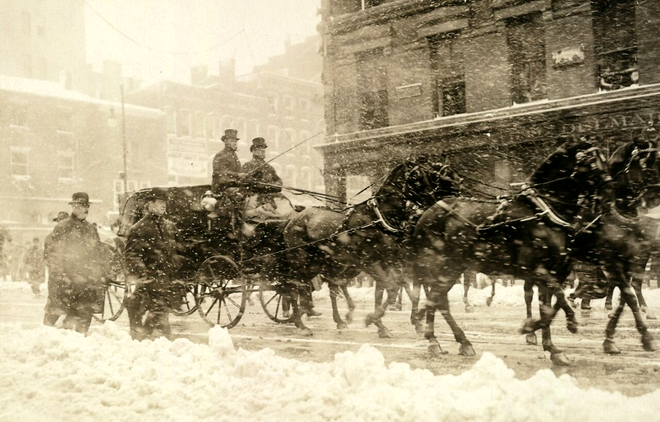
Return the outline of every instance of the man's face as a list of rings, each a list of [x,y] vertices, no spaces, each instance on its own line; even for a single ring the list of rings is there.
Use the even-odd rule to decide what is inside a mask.
[[[154,199],[148,202],[148,210],[153,213],[159,216],[161,216],[165,214],[166,210],[166,205],[167,205],[166,201],[159,199]]]
[[[264,159],[266,155],[266,149],[264,148],[255,148],[253,152],[253,157],[255,158]]]
[[[225,141],[225,148],[229,149],[227,150],[236,151],[237,149],[237,140],[235,139],[228,139],[226,140]]]
[[[76,218],[80,220],[84,220],[87,216],[89,211],[89,205],[85,204],[72,204],[72,212],[71,214]]]

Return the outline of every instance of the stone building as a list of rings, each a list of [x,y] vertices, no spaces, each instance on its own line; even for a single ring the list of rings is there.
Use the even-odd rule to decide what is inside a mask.
[[[396,160],[415,152],[445,153],[465,170],[501,186],[524,179],[547,153],[565,139],[590,134],[608,149],[630,139],[631,129],[657,122],[660,96],[660,2],[625,0],[323,0],[321,31],[323,39],[326,137],[319,149],[324,155],[327,192],[345,196],[376,179]]]
[[[117,195],[124,191],[124,181],[119,173],[123,171],[123,150],[121,112],[121,104],[97,99],[63,88],[59,83],[4,76],[0,76],[0,191],[0,223],[11,231],[14,238],[44,237],[53,226],[52,218],[60,211],[68,211],[72,193],[78,191],[89,192],[92,204],[89,220],[106,225],[117,215]],[[160,110],[131,105],[125,105],[127,151],[127,183],[129,190],[167,182],[162,164],[165,160],[163,114]]]

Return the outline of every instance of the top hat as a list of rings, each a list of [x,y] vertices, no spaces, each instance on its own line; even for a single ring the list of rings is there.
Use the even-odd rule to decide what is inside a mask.
[[[224,134],[221,138],[222,141],[230,140],[239,140],[239,138],[237,138],[237,130],[233,129],[226,129],[225,132],[225,136]]]
[[[167,193],[164,189],[160,188],[152,188],[150,191],[145,194],[144,199],[147,201],[155,200],[159,200],[168,201],[168,197]]]
[[[89,206],[90,206],[89,197],[89,195],[85,192],[77,192],[72,195],[72,201],[68,203],[71,205],[78,204]]]
[[[57,217],[53,218],[52,222],[58,222],[63,220],[69,217],[69,215],[67,212],[61,211],[59,213],[58,211]]]
[[[252,140],[252,144],[250,148],[250,150],[252,153],[255,149],[260,148],[267,148],[267,145],[265,139],[261,137],[257,137]]]

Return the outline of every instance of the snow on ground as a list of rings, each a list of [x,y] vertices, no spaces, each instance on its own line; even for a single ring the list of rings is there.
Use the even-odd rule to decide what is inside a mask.
[[[471,369],[459,375],[434,375],[429,370],[413,369],[406,363],[385,364],[383,355],[375,348],[365,345],[355,353],[349,351],[336,354],[334,361],[325,363],[303,362],[276,356],[270,348],[257,351],[235,350],[229,331],[216,327],[209,331],[209,345],[193,343],[185,339],[136,342],[131,339],[126,330],[109,322],[91,329],[87,338],[74,332],[47,327],[25,329],[15,324],[0,324],[0,336],[7,341],[0,342],[0,364],[3,374],[0,386],[0,421],[179,421],[381,421],[589,421],[656,420],[660,407],[660,390],[635,398],[595,389],[579,389],[575,379],[565,374],[557,378],[551,370],[542,370],[527,380],[516,379],[513,371],[494,355],[486,352]]]

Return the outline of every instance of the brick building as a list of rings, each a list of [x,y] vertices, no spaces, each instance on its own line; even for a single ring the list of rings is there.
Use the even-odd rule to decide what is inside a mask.
[[[0,223],[10,229],[14,238],[27,238],[34,235],[44,237],[53,226],[52,218],[60,211],[68,210],[72,192],[87,191],[93,203],[89,220],[106,225],[116,214],[116,196],[123,191],[123,180],[119,178],[123,167],[123,148],[121,128],[121,104],[102,100],[62,88],[59,83],[4,76],[0,76],[0,189]],[[127,183],[130,190],[155,184],[166,184],[166,179],[162,164],[165,160],[163,114],[160,110],[130,105],[125,105],[128,162]]]
[[[317,36],[299,44],[288,45],[285,54],[274,58],[248,75],[235,77],[233,61],[221,61],[216,74],[210,75],[205,66],[191,68],[191,84],[184,84],[166,81],[136,90],[127,99],[132,103],[163,110],[166,115],[168,176],[170,183],[178,185],[210,183],[212,157],[224,147],[221,138],[227,128],[237,129],[240,140],[237,153],[242,162],[252,159],[249,148],[254,137],[264,137],[268,143],[267,160],[283,154],[271,163],[283,180],[285,185],[323,192],[322,157],[312,146],[323,142],[323,86],[318,82],[288,75],[320,78],[321,58],[317,51],[318,40]],[[306,68],[305,72],[298,72],[296,68]]]
[[[466,0],[323,0],[321,30],[323,41],[327,136],[319,149],[324,155],[327,192],[346,196],[379,177],[392,161],[415,152],[445,152],[453,162],[489,181],[505,186],[528,176],[538,162],[562,140],[589,133],[609,149],[629,139],[631,129],[657,122],[660,98],[660,2],[625,0]]]

